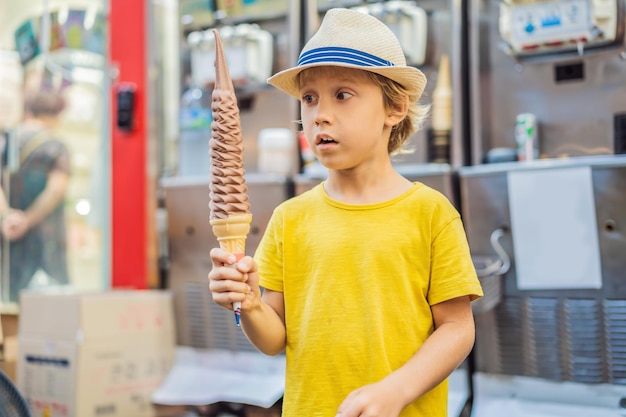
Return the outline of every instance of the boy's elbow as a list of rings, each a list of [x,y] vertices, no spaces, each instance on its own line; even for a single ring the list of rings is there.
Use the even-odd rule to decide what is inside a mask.
[[[269,349],[266,351],[265,352],[263,351],[261,352],[269,356],[276,356],[284,352],[284,348],[280,348],[278,349]]]
[[[463,344],[465,348],[466,354],[465,356],[469,355],[474,347],[476,334],[475,333],[475,324],[472,316],[472,319],[464,326],[464,330]]]
[[[285,344],[268,344],[252,343],[257,350],[266,355],[271,356],[275,356],[280,354],[284,352],[285,348]]]

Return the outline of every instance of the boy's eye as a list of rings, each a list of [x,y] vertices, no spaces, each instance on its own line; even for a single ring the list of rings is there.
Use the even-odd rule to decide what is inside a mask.
[[[347,92],[341,92],[337,94],[337,98],[340,100],[345,100],[353,96],[351,94]]]
[[[315,101],[313,96],[309,94],[304,94],[302,98],[302,102],[309,104]]]

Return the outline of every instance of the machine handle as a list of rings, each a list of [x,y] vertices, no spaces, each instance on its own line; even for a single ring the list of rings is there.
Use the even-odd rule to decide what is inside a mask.
[[[504,275],[510,270],[510,258],[498,239],[503,237],[505,233],[505,228],[498,228],[491,233],[490,240],[492,247],[498,256],[498,260],[484,268],[476,271],[478,275],[482,277],[492,275]]]

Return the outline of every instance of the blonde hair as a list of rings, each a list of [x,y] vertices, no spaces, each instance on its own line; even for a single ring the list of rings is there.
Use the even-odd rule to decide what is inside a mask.
[[[385,109],[392,110],[397,108],[405,103],[408,97],[408,109],[406,117],[399,123],[393,127],[391,133],[388,145],[388,153],[391,155],[405,153],[411,153],[412,151],[404,148],[413,133],[421,129],[430,109],[430,105],[422,105],[418,103],[419,97],[410,94],[407,89],[398,83],[384,76],[371,72],[365,71],[369,79],[381,88],[383,95],[383,100]]]

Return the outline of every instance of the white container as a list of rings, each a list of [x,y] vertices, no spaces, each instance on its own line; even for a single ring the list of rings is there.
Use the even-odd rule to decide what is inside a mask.
[[[261,173],[272,173],[285,175],[289,175],[297,173],[299,164],[297,144],[295,135],[291,130],[284,128],[267,128],[259,131],[258,142],[258,171]]]

